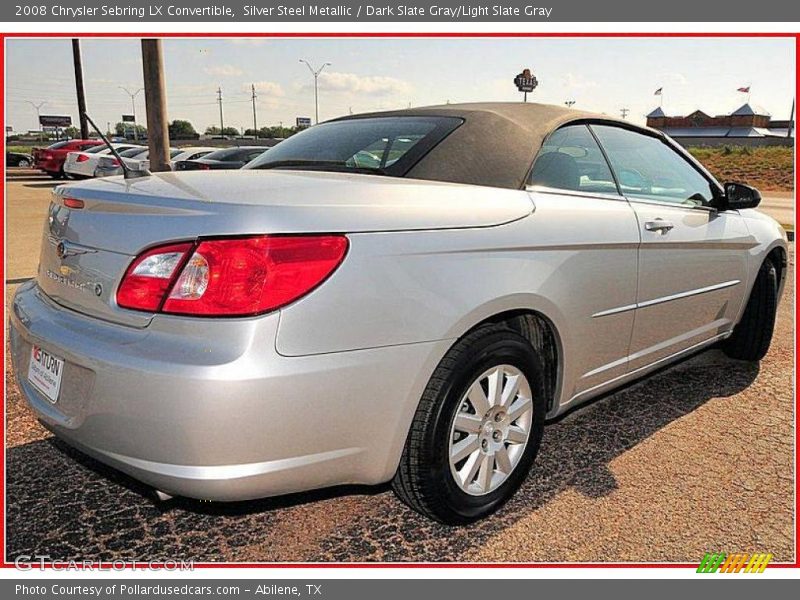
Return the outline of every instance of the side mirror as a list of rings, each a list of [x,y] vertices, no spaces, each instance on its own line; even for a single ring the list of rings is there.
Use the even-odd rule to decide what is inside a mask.
[[[725,195],[723,201],[723,210],[728,209],[736,210],[741,209],[754,208],[758,206],[761,200],[761,196],[758,190],[750,186],[739,183],[732,182],[724,184]]]

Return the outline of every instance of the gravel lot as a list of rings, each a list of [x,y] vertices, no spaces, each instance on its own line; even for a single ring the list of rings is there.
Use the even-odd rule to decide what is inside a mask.
[[[793,292],[789,284],[780,306],[776,334],[770,353],[759,366],[729,360],[716,350],[710,350],[571,413],[547,427],[537,465],[518,495],[495,517],[468,528],[449,528],[428,522],[399,503],[387,488],[344,488],[261,501],[224,505],[179,499],[157,505],[144,487],[55,441],[34,419],[17,392],[7,361],[7,560],[21,554],[44,554],[56,559],[192,559],[199,561],[490,561],[494,562],[607,561],[699,562],[706,551],[773,552],[775,561],[794,561],[793,482]],[[32,176],[10,180],[7,199],[8,231],[7,299],[19,281],[35,274],[41,228],[49,198],[50,180]],[[790,281],[794,281],[794,252],[792,247]]]

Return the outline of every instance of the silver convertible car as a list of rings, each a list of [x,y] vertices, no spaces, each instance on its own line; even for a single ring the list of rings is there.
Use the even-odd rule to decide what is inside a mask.
[[[350,116],[315,126],[270,149],[240,171],[165,173],[131,179],[117,177],[56,187],[44,231],[38,276],[17,290],[11,313],[11,346],[17,381],[39,419],[60,438],[152,487],[163,497],[176,495],[218,501],[250,499],[336,485],[391,483],[401,499],[419,512],[445,523],[464,524],[493,512],[516,491],[533,466],[547,419],[698,350],[718,343],[733,358],[756,362],[767,352],[787,268],[787,237],[777,222],[753,210],[761,198],[756,190],[738,183],[719,184],[700,164],[662,133],[603,116],[537,104],[461,104]]]

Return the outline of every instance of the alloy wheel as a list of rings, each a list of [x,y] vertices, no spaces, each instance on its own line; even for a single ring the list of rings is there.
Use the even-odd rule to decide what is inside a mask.
[[[478,496],[494,492],[514,470],[522,457],[529,439],[533,417],[533,405],[530,384],[522,372],[514,366],[502,364],[490,368],[473,381],[462,398],[450,430],[448,452],[451,474],[461,490],[468,494]]]

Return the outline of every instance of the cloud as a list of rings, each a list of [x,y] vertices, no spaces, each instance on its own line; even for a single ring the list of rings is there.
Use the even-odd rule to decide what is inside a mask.
[[[408,82],[390,76],[360,76],[352,73],[334,72],[323,72],[319,78],[320,88],[328,92],[375,96],[406,96],[411,93],[412,87]]]
[[[204,70],[207,74],[220,77],[235,77],[243,75],[243,71],[234,65],[226,64],[221,65],[205,66]]]
[[[253,83],[257,94],[269,97],[281,97],[285,96],[285,92],[280,84],[272,81],[258,81]],[[251,84],[242,84],[242,90],[249,93],[251,90]]]
[[[572,90],[583,90],[597,87],[598,83],[595,81],[589,80],[569,72],[562,77],[561,83],[562,87]]]

